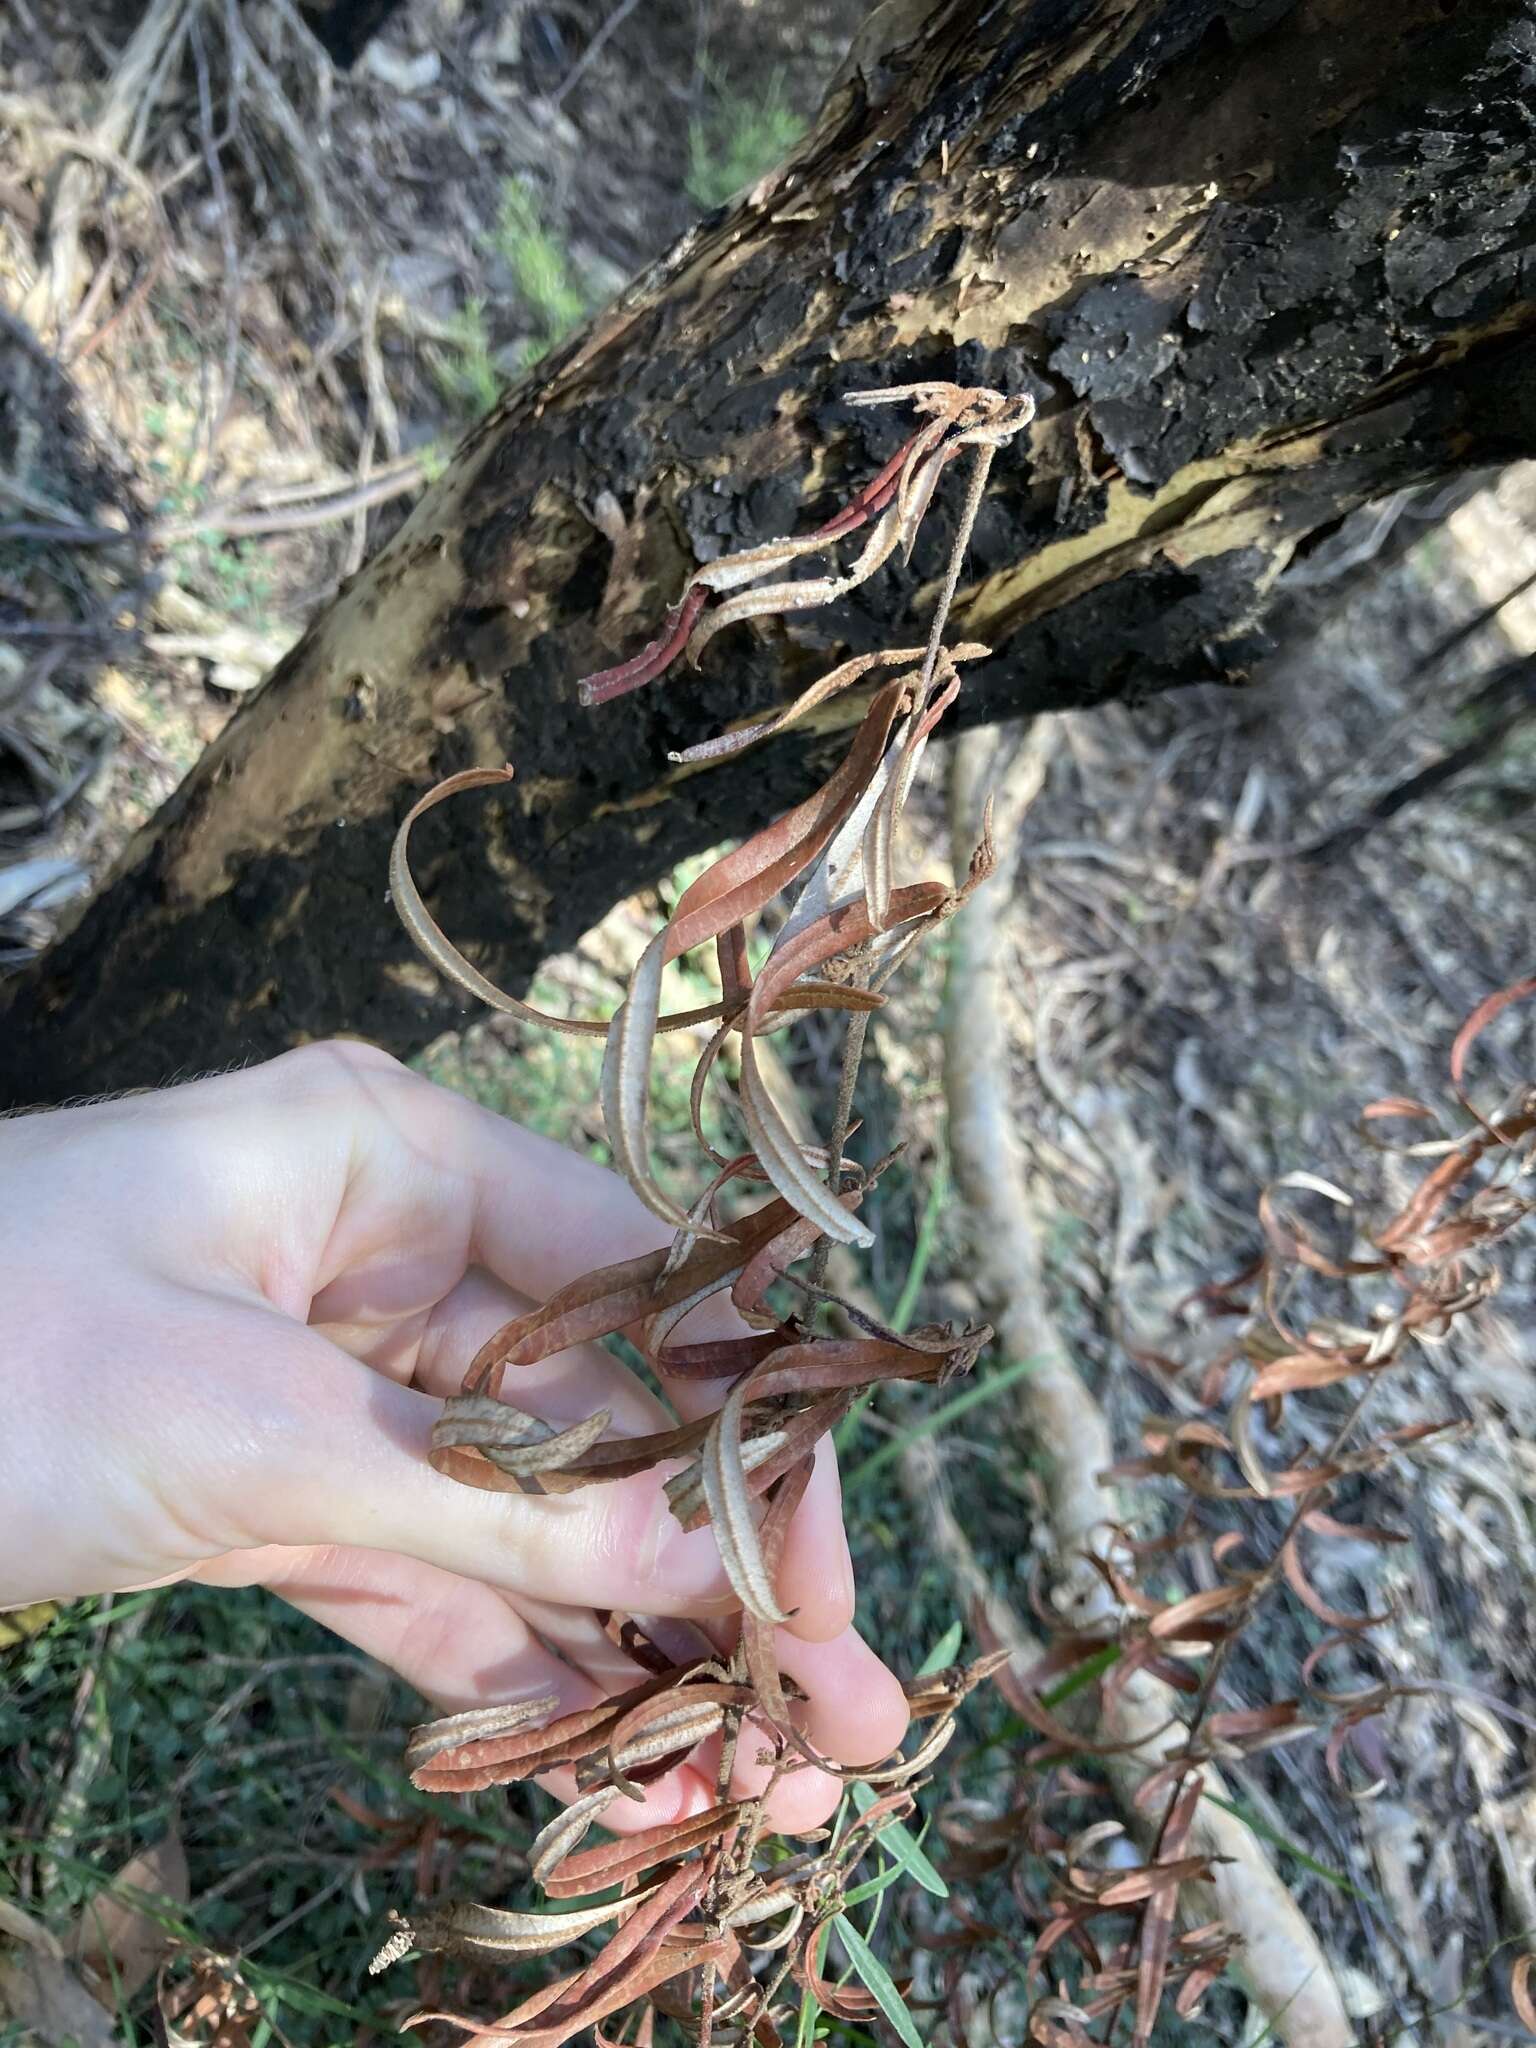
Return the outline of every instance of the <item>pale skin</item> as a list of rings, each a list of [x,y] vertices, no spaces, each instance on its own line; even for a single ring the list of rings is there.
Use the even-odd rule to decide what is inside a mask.
[[[710,1533],[679,1530],[655,1474],[547,1499],[479,1492],[433,1473],[425,1458],[433,1418],[487,1335],[585,1271],[654,1248],[666,1231],[606,1170],[436,1087],[369,1047],[340,1043],[307,1048],[243,1073],[0,1124],[0,1238],[5,1250],[0,1346],[8,1425],[0,1438],[0,1607],[188,1579],[226,1586],[265,1585],[398,1673],[440,1711],[552,1693],[567,1711],[640,1676],[603,1635],[594,1608],[694,1617],[720,1636],[736,1611]],[[853,1586],[834,1461],[825,1443],[786,1548],[778,1589],[794,1618],[778,1632],[782,1666],[806,1692],[805,1730],[824,1755],[850,1765],[888,1755],[907,1725],[901,1686],[853,1630]],[[656,1396],[605,1351],[591,1346],[509,1375],[505,1396],[550,1421],[571,1422],[607,1406],[625,1436],[667,1426]],[[716,1758],[706,1747],[634,1803],[620,1800],[605,1825],[641,1828],[712,1804]],[[801,1770],[775,1788],[772,1818],[789,1832],[819,1825],[841,1791],[831,1775]],[[719,1385],[677,1384],[674,1405],[687,1417],[719,1406]],[[709,1306],[688,1323],[688,1339],[729,1331],[729,1311]],[[736,1767],[737,1790],[755,1789],[764,1774],[749,1741]]]

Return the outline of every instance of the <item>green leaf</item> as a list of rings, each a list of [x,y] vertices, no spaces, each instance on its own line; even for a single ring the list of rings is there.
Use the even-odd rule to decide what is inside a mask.
[[[941,1152],[936,1162],[911,1261],[899,1296],[889,1319],[891,1327],[900,1334],[909,1328],[931,1259],[944,1200],[948,1190],[948,1156]],[[859,1432],[864,1411],[873,1399],[877,1389],[872,1386],[863,1392],[834,1432],[834,1446],[840,1455],[845,1452]]]
[[[1092,1683],[1118,1661],[1122,1653],[1119,1645],[1108,1645],[1094,1653],[1041,1695],[1041,1703],[1048,1709],[1052,1709]],[[1027,1724],[1020,1722],[1020,1730],[1026,1728]]]
[[[999,1394],[1036,1368],[1038,1360],[1027,1358],[1012,1363],[978,1381],[963,1392],[908,1427],[897,1431],[879,1448],[844,1477],[843,1490],[845,1497],[866,1484],[914,1442],[946,1427],[964,1413]]]
[[[881,1895],[904,1875],[903,1867],[898,1863],[892,1863],[885,1866],[877,1876],[857,1886],[846,1894],[843,1902],[845,1907],[851,1907],[863,1903],[867,1900]]]
[[[936,1897],[948,1898],[948,1887],[921,1848],[917,1840],[905,1826],[897,1822],[888,1824],[882,1829],[878,1838],[880,1846],[922,1887]],[[873,1788],[862,1782],[855,1782],[851,1787],[852,1798],[860,1813],[867,1813],[879,1796]]]
[[[931,1259],[944,1200],[948,1192],[948,1164],[946,1155],[941,1151],[936,1162],[910,1265],[901,1292],[891,1316],[891,1326],[900,1334],[909,1328]]]
[[[845,1914],[838,1914],[836,1921],[837,1930],[854,1968],[907,2048],[924,2048],[923,2040],[892,1978],[857,1928]]]
[[[1118,1661],[1122,1654],[1120,1645],[1109,1645],[1093,1653],[1040,1696],[1042,1705],[1051,1710],[1091,1684]],[[1000,1745],[1034,1733],[1031,1724],[1019,1716],[1010,1715],[999,1728],[973,1751],[972,1755],[981,1755]]]
[[[956,1620],[932,1648],[917,1669],[915,1677],[922,1678],[944,1669],[955,1662],[963,1641],[964,1631],[962,1622]]]

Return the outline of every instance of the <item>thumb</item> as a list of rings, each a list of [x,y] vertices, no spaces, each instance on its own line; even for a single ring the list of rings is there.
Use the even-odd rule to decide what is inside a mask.
[[[673,1614],[724,1613],[735,1607],[711,1532],[684,1533],[670,1513],[658,1472],[547,1497],[485,1492],[444,1477],[428,1465],[429,1437],[441,1403],[370,1370],[311,1330],[267,1309],[252,1307],[221,1314],[217,1343],[222,1356],[216,1399],[242,1405],[221,1437],[227,1447],[205,1471],[199,1492],[218,1523],[218,1547],[339,1545],[398,1552],[459,1575],[557,1603]]]

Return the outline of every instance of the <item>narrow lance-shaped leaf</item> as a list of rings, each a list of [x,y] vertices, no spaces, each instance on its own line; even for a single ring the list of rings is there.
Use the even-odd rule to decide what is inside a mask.
[[[838,1933],[846,1949],[851,1963],[870,1991],[883,2013],[907,2048],[925,2048],[922,2038],[894,1980],[848,1916],[839,1913],[836,1923]]]
[[[882,1850],[889,1855],[925,1890],[939,1898],[948,1898],[949,1888],[922,1849],[915,1836],[898,1820],[887,1820],[880,1826],[877,1837]],[[861,1815],[868,1815],[878,1802],[878,1795],[865,1781],[855,1781],[850,1788],[852,1799]]]
[[[519,1491],[523,1483],[573,1466],[604,1434],[613,1418],[606,1408],[562,1430],[485,1395],[462,1395],[450,1398],[433,1429],[428,1461],[440,1473],[485,1491]]]
[[[754,1612],[745,1613],[742,1625],[742,1643],[749,1673],[756,1691],[760,1713],[771,1725],[788,1723],[789,1711],[774,1645],[773,1625]],[[764,1570],[774,1588],[790,1526],[803,1498],[813,1470],[813,1460],[805,1456],[779,1483],[762,1522],[759,1538]]]
[[[686,1672],[674,1671],[644,1680],[624,1694],[593,1703],[540,1726],[526,1725],[558,1703],[552,1698],[507,1709],[474,1710],[470,1717],[451,1717],[416,1731],[405,1758],[414,1783],[422,1790],[471,1791],[520,1780],[579,1760],[604,1746],[611,1726],[635,1705],[677,1685]],[[511,1725],[453,1739],[454,1724],[494,1712],[516,1716]]]
[[[466,1744],[498,1737],[546,1720],[558,1706],[558,1696],[550,1692],[525,1700],[471,1709],[418,1726],[409,1737],[405,1757],[408,1770],[427,1764],[447,1750],[460,1748]]]
[[[398,916],[420,951],[441,975],[495,1010],[570,1036],[605,1036],[609,1026],[597,1021],[567,1018],[540,1011],[505,992],[483,975],[448,939],[427,910],[409,865],[409,836],[417,819],[444,801],[463,792],[511,781],[514,770],[506,766],[496,769],[470,769],[448,777],[426,793],[411,807],[398,829],[392,846],[389,868],[390,895]],[[658,1028],[670,1030],[708,1021],[719,1015],[720,1006],[716,1004],[671,1015],[661,1021]]]
[[[598,1905],[560,1913],[516,1912],[465,1902],[413,1918],[408,1925],[416,1946],[425,1950],[462,1954],[530,1955],[547,1953],[634,1910],[651,1894],[643,1892]]]
[[[921,660],[923,648],[905,648],[864,653],[843,663],[803,691],[789,706],[769,719],[750,722],[680,751],[668,753],[669,760],[680,764],[705,763],[730,758],[770,738],[776,737],[867,675],[873,668],[912,664]],[[903,676],[901,680],[907,685],[911,678]]]
[[[563,1807],[535,1838],[529,1850],[530,1876],[551,1896],[580,1896],[586,1890],[600,1889],[600,1886],[574,1884],[563,1888],[556,1880],[560,1868],[578,1847],[593,1825],[619,1795],[618,1787],[605,1785],[580,1794],[569,1804]]]
[[[752,1037],[776,996],[800,975],[819,966],[826,960],[870,938],[872,929],[864,903],[842,906],[801,933],[793,944],[773,956],[759,975],[742,1026],[741,1093],[750,1133],[761,1161],[779,1191],[835,1241],[869,1246],[874,1234],[857,1220],[808,1168],[799,1145],[767,1089],[756,1060]],[[891,921],[898,924],[938,913],[950,899],[942,884],[928,883],[897,891],[891,901]]]
[[[742,1458],[742,1416],[747,1393],[762,1368],[756,1368],[731,1390],[705,1441],[701,1462],[703,1485],[715,1536],[728,1577],[746,1612],[769,1624],[783,1623],[791,1617],[779,1604],[761,1548]]]
[[[644,950],[631,977],[628,994],[612,1019],[602,1068],[601,1095],[604,1120],[615,1164],[648,1209],[675,1227],[689,1227],[688,1211],[659,1186],[651,1166],[649,1140],[650,1061],[659,1013],[661,976],[665,967],[666,932],[658,934]]]
[[[740,1802],[730,1802],[570,1856],[543,1881],[552,1897],[577,1896],[630,1880],[658,1863],[673,1861],[716,1840],[739,1821],[743,1810]],[[603,1788],[611,1799],[614,1788]]]

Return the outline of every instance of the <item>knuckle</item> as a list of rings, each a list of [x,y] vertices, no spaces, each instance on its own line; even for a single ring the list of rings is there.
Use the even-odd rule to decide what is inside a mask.
[[[337,1037],[305,1044],[277,1057],[269,1069],[274,1077],[304,1093],[317,1088],[333,1088],[340,1081],[350,1081],[361,1077],[408,1076],[410,1071],[393,1055],[366,1040]]]

